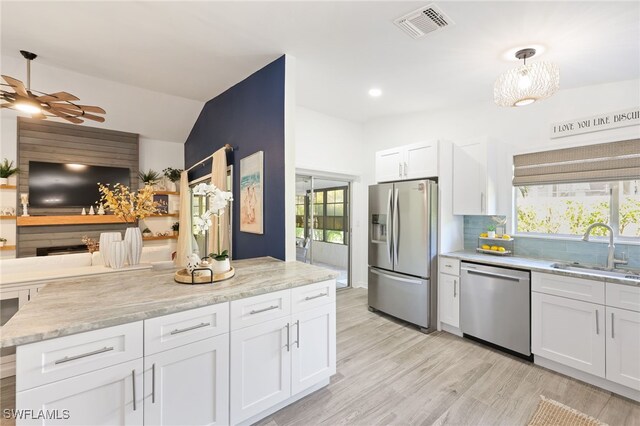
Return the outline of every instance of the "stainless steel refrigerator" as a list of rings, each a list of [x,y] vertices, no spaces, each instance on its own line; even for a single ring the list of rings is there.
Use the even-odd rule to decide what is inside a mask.
[[[378,310],[419,326],[424,333],[436,330],[437,289],[436,280],[437,231],[437,184],[430,180],[414,180],[374,185],[369,187],[369,197],[368,298],[368,303],[371,310]]]

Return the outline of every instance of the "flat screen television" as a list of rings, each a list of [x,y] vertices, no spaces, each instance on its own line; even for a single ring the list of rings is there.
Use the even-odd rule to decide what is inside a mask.
[[[116,182],[130,187],[130,169],[126,168],[57,163],[29,161],[29,206],[37,208],[73,207],[88,207],[95,204],[100,198],[98,183],[114,185]]]

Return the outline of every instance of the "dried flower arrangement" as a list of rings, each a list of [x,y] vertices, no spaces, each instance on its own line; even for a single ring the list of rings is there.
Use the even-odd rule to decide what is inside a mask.
[[[87,246],[89,253],[93,253],[97,251],[99,251],[99,242],[91,238],[86,235],[84,235],[81,241]]]
[[[98,183],[100,193],[101,197],[98,203],[104,205],[106,209],[127,223],[142,219],[157,213],[158,203],[153,200],[154,191],[152,187],[148,185],[136,192],[131,192],[127,186],[117,183],[111,188],[109,184],[105,185]]]

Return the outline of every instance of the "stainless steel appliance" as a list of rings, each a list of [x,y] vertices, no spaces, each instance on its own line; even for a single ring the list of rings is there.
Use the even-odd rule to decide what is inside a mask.
[[[437,184],[430,180],[416,180],[374,185],[369,187],[369,236],[368,259],[369,266],[368,281],[368,299],[370,308],[381,311],[419,326],[423,332],[432,332],[436,327],[437,295],[436,291],[437,213]]]
[[[530,318],[530,273],[518,270],[462,262],[461,267],[460,300],[460,327],[465,336],[471,336],[504,348],[526,357],[531,357]]]

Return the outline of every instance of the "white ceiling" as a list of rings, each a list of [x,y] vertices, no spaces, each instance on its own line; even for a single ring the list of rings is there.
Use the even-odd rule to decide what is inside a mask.
[[[558,63],[561,70],[561,89],[640,78],[640,2],[514,2],[481,2],[435,1],[456,24],[415,41],[394,26],[393,19],[431,2],[382,1],[374,2],[67,2],[1,2],[2,55],[19,55],[18,49],[30,50],[40,55],[37,60],[49,65],[165,93],[201,101],[212,98],[284,53],[295,55],[297,62],[297,99],[299,105],[355,121],[365,121],[379,116],[423,110],[451,108],[472,102],[491,101],[494,80],[500,73],[515,64],[501,55],[512,47],[539,43],[547,48],[540,58]],[[373,86],[381,87],[383,96],[371,99],[366,92]]]

